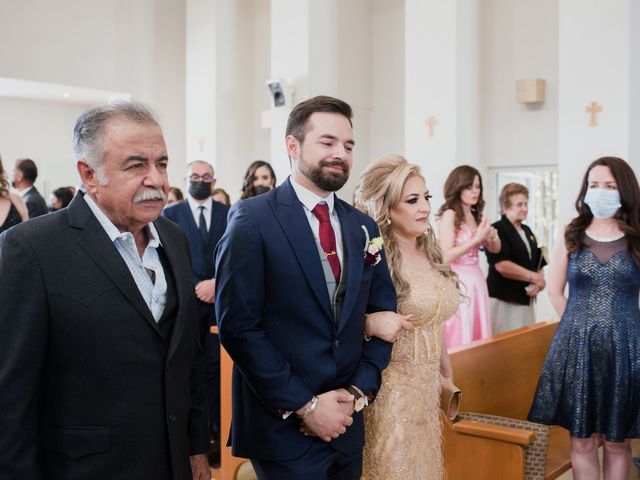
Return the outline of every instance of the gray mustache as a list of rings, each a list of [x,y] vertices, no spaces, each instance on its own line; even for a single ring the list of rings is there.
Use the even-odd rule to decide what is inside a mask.
[[[133,202],[138,203],[149,200],[159,200],[166,201],[166,196],[162,190],[158,189],[147,189],[135,195]]]

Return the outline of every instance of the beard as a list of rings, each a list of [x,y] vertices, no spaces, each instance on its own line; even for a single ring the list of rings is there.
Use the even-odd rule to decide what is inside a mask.
[[[305,161],[301,151],[298,167],[301,173],[320,189],[327,192],[334,192],[340,190],[348,180],[349,176],[349,168],[347,163],[341,160],[332,160],[334,161],[321,160],[317,166],[311,164]],[[325,166],[338,166],[342,169],[342,173],[328,172],[322,171]]]

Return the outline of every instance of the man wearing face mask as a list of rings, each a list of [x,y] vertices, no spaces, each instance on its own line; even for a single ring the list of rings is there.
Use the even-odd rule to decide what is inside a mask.
[[[215,281],[214,274],[214,250],[226,228],[228,207],[211,199],[211,192],[215,182],[213,167],[205,161],[197,160],[187,164],[186,179],[188,193],[185,201],[168,207],[163,210],[162,215],[177,223],[183,230],[188,239],[195,292],[198,300],[198,312],[200,317],[201,337],[207,362],[206,371],[208,384],[210,428],[214,443],[210,457],[210,462],[213,466],[219,463],[220,453],[220,401],[219,382],[220,372],[218,336],[210,332],[210,327],[216,324],[214,302]]]

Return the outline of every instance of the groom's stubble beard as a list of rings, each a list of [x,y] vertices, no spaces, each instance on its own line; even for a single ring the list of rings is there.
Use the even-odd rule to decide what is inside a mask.
[[[300,153],[300,157],[298,161],[298,168],[301,173],[321,190],[328,192],[334,192],[340,190],[345,184],[349,178],[350,170],[349,165],[344,160],[332,160],[334,161],[321,160],[318,166],[312,165],[305,161],[303,152],[301,147]],[[342,168],[342,174],[322,171],[324,166],[337,166]]]

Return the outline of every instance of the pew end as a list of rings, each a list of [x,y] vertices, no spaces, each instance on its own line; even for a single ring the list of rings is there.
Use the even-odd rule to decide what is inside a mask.
[[[525,480],[542,479],[548,480],[555,479],[570,468],[570,439],[567,431],[559,427],[549,427],[526,421],[541,369],[557,323],[538,323],[449,350],[455,377],[455,383],[462,390],[461,413],[458,422],[452,423],[444,420],[443,435],[445,466],[449,479],[521,479]]]

